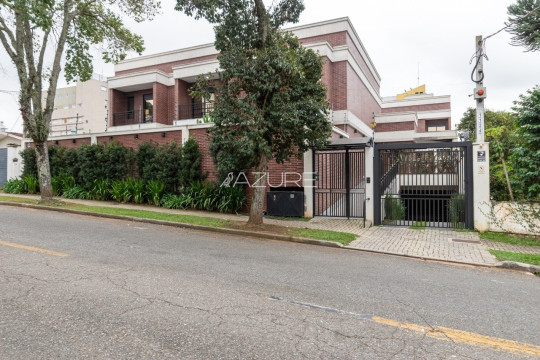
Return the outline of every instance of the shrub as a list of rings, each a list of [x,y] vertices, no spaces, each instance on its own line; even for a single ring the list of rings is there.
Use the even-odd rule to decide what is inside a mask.
[[[146,187],[144,181],[140,179],[129,178],[127,181],[127,185],[131,193],[131,197],[134,202],[138,204],[141,204],[145,202],[146,194]]]
[[[34,194],[38,192],[39,186],[39,182],[36,176],[32,175],[27,175],[23,177],[23,180],[26,186],[26,190],[27,190],[29,194]]]
[[[10,179],[4,184],[3,189],[4,193],[19,194],[24,193],[26,190],[26,184],[23,180],[19,179]]]
[[[122,202],[126,203],[130,201],[132,198],[132,193],[130,187],[130,185],[127,180],[118,180],[112,183],[112,188],[111,192],[113,199],[117,201],[118,202]]]
[[[244,205],[246,200],[246,196],[245,192],[243,188],[238,186],[228,187],[218,187],[218,194],[219,198],[218,205],[218,209],[220,212],[233,213],[237,213]]]
[[[63,192],[63,197],[69,199],[89,199],[89,200],[93,199],[91,193],[84,189],[83,187],[76,185],[72,187],[67,189]]]
[[[102,168],[103,178],[113,181],[123,179],[131,175],[133,171],[134,153],[132,149],[129,149],[117,143],[112,142],[101,148],[100,165]]]
[[[179,177],[180,183],[183,187],[187,187],[204,180],[207,176],[201,170],[201,154],[198,147],[198,143],[194,139],[190,137],[183,146],[182,151],[182,157],[180,162]]]
[[[91,192],[93,197],[97,200],[102,200],[100,201],[109,200],[111,196],[111,184],[109,180],[107,179],[99,179],[94,181],[94,184]]]
[[[22,175],[25,176],[29,175],[38,176],[37,163],[36,156],[36,152],[34,148],[26,148],[20,152],[21,157],[23,161],[23,171]]]
[[[465,216],[465,211],[466,207],[464,195],[455,195],[451,197],[449,204],[449,210],[450,220],[452,224],[453,228],[463,228],[464,224]]]
[[[170,144],[166,144],[160,147],[149,143],[144,143],[139,146],[139,150],[137,154],[137,169],[139,177],[148,182],[152,180],[156,180],[164,183],[166,192],[176,192],[180,186],[179,174],[182,155],[182,148],[174,143]]]
[[[191,202],[191,198],[186,194],[175,195],[171,194],[165,194],[162,199],[161,202],[161,206],[168,209],[185,209],[190,207]]]
[[[162,197],[165,189],[165,184],[162,182],[158,180],[150,180],[147,185],[147,189],[149,197],[149,202],[157,206],[159,206]]]
[[[396,198],[391,195],[387,195],[384,202],[385,215],[385,219],[392,220],[403,220],[404,218],[405,210],[400,198]]]

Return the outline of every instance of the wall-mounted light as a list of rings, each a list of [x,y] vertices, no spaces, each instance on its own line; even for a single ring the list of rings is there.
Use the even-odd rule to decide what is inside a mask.
[[[161,134],[161,138],[162,136],[163,138],[166,137],[166,132],[162,132]]]
[[[113,140],[113,136],[109,136],[109,140],[112,141]]]
[[[76,143],[76,139],[72,139],[72,143],[76,144],[74,143]]]
[[[135,133],[134,138],[137,139],[139,138],[137,133],[136,135]]]
[[[54,142],[55,145],[58,145],[59,143],[58,139],[57,141],[56,139]]]

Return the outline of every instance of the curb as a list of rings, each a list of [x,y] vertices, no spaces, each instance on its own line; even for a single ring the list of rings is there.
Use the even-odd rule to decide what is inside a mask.
[[[27,208],[80,215],[129,221],[134,221],[144,223],[190,229],[232,235],[236,235],[282,241],[292,242],[304,244],[323,246],[337,248],[345,248],[342,244],[335,242],[283,235],[262,233],[235,229],[221,228],[206,226],[159,220],[120,215],[104,214],[90,212],[86,211],[58,208],[38,205],[0,201],[0,205]]]
[[[465,265],[477,267],[488,268],[493,268],[497,266],[490,264],[486,264],[466,262],[453,260],[449,260],[417,256],[406,254],[396,253],[384,251],[380,251],[368,249],[356,248],[347,246],[343,246],[345,249],[372,253],[375,254],[379,254],[395,256],[425,261],[443,263],[451,265]]]
[[[503,261],[496,264],[495,267],[506,269],[515,270],[532,273],[535,274],[540,274],[540,266],[511,261]]]

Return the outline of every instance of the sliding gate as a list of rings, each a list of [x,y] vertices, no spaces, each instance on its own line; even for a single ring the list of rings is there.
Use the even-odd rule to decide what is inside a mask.
[[[315,185],[313,190],[314,206],[314,216],[338,217],[351,218],[365,218],[365,179],[365,158],[364,145],[350,145],[346,146],[337,146],[315,151],[313,159],[313,167],[315,174]]]
[[[374,171],[375,225],[383,225],[449,228],[473,228],[472,159],[472,144],[468,142],[457,142],[455,143],[408,144],[397,144],[379,145],[375,147]]]

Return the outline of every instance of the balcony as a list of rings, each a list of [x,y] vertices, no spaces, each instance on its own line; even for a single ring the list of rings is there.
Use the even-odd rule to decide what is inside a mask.
[[[205,103],[194,103],[179,105],[178,110],[178,120],[199,119],[204,118],[211,113],[214,109],[214,102],[207,102]]]
[[[136,124],[153,123],[153,112],[150,110],[131,110],[133,111],[117,112],[113,113],[113,126],[135,125]]]

